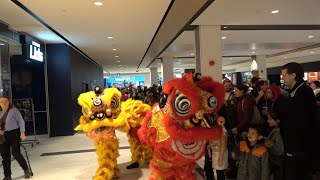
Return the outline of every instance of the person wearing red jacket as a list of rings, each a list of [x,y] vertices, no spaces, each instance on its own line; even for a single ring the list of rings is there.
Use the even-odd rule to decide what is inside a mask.
[[[246,85],[242,84],[238,84],[235,88],[235,94],[236,98],[234,114],[233,118],[235,118],[235,127],[232,128],[232,131],[234,134],[238,134],[248,130],[252,117],[253,113],[253,109],[256,104],[255,100],[251,95],[247,94],[248,88]]]

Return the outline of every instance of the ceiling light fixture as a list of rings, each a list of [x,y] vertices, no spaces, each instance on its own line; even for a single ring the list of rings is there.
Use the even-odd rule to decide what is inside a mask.
[[[279,10],[274,10],[270,12],[273,14],[279,13]]]
[[[120,63],[120,61],[118,61],[116,62]]]
[[[310,52],[312,54],[315,52]]]
[[[312,38],[315,37],[311,35],[309,36],[308,37],[308,38]]]
[[[96,6],[102,6],[104,4],[102,2],[98,2],[98,1],[94,3]]]
[[[113,39],[115,37],[109,36],[108,35],[108,39]]]
[[[5,44],[4,43],[0,43],[0,46],[4,46]]]
[[[115,49],[111,49],[114,51],[118,50],[114,48]]]
[[[194,53],[192,53],[189,55],[194,56]]]
[[[225,29],[229,27],[227,26],[222,27]]]
[[[255,54],[255,52],[252,52],[252,54]]]
[[[145,68],[148,69],[150,68]]]
[[[288,57],[283,57],[286,59]]]
[[[228,37],[223,37],[220,39],[226,39]]]
[[[123,65],[118,65],[120,67]]]
[[[115,56],[117,58],[120,56]]]

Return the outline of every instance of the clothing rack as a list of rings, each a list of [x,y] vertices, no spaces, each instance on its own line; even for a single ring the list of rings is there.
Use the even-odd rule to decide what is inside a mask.
[[[40,143],[38,139],[37,138],[36,132],[35,115],[33,100],[32,98],[27,98],[23,99],[13,99],[13,103],[14,105],[20,112],[23,116],[23,118],[25,121],[26,122],[32,122],[33,126],[33,138],[22,142],[23,146],[25,144],[30,144],[32,148],[36,142],[36,144],[38,144]]]

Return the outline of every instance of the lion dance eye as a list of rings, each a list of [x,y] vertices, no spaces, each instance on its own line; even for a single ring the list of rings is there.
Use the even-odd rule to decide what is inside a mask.
[[[177,92],[173,100],[173,104],[177,114],[180,116],[185,116],[189,115],[189,114],[191,110],[191,103],[189,99],[183,94],[177,91]]]
[[[113,109],[117,109],[119,107],[119,103],[118,99],[114,96],[111,101],[111,108]]]
[[[216,108],[218,105],[218,101],[216,97],[214,96],[212,96],[208,98],[208,105],[212,108]]]

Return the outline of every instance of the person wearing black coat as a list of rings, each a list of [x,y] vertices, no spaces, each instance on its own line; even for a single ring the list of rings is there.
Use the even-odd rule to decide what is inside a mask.
[[[316,100],[312,89],[303,81],[304,71],[300,64],[296,63],[288,63],[282,67],[282,78],[285,84],[290,88],[289,102],[288,109],[289,107],[288,119],[282,123],[283,136],[286,155],[285,166],[285,179],[290,180],[307,180],[311,179],[309,170],[314,168],[313,160],[319,158],[319,152],[314,151],[318,149],[319,143],[315,142],[319,139],[319,133],[315,133],[320,128],[318,123],[315,118],[316,106]]]

